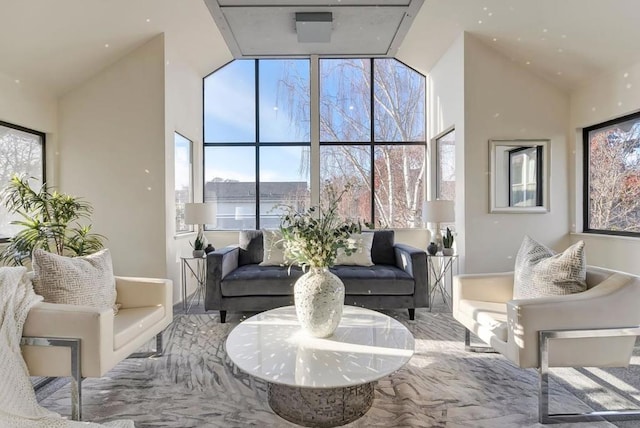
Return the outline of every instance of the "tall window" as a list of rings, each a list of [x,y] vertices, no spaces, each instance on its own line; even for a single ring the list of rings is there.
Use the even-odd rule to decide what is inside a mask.
[[[185,222],[185,204],[193,201],[193,179],[192,156],[192,141],[183,136],[175,131],[174,135],[175,153],[175,167],[174,171],[176,216],[175,222],[176,226],[176,233],[181,233],[188,232],[193,230],[193,225],[187,225]]]
[[[31,184],[36,188],[42,185],[45,175],[45,134],[41,132],[0,121],[0,188],[4,188],[14,173],[36,179]],[[19,227],[9,224],[14,220],[20,219],[9,215],[4,206],[0,206],[0,242],[5,241],[18,231]]]
[[[583,130],[584,158],[584,231],[589,232],[640,236],[640,113],[636,113],[587,128]]]
[[[311,106],[310,67],[310,60],[237,60],[206,77],[204,84],[205,121],[205,200],[218,201],[218,227],[224,229],[277,227],[280,215],[279,204],[293,204],[301,208],[310,205],[310,175],[317,177],[322,184],[329,183],[339,189],[350,182],[353,193],[343,200],[342,215],[390,227],[418,227],[418,207],[423,198],[424,181],[425,135],[424,128],[425,78],[394,59],[320,59],[318,64],[319,106]],[[319,121],[319,141],[312,141],[310,122],[314,111]],[[311,170],[310,155],[312,146],[320,152],[319,170]]]
[[[436,187],[436,193],[435,198],[445,200],[455,200],[455,130],[453,129],[435,139]]]

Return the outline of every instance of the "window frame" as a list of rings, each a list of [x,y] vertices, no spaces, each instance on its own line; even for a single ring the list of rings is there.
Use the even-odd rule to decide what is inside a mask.
[[[621,231],[606,229],[597,229],[589,227],[590,213],[590,147],[589,134],[593,131],[630,121],[635,119],[640,124],[640,111],[633,113],[583,128],[582,136],[583,150],[582,163],[583,171],[583,179],[582,183],[583,187],[582,213],[583,217],[582,229],[583,233],[631,237],[640,238],[640,232]]]
[[[454,175],[456,170],[455,159],[455,149],[456,145],[455,134],[456,128],[453,126],[444,131],[433,139],[434,143],[434,158],[435,162],[434,171],[435,176],[434,178],[435,184],[433,192],[434,199],[441,199],[443,198],[441,186],[442,185],[441,178],[442,167],[441,160],[440,149],[442,142],[442,140],[453,133],[454,134],[453,145]],[[454,200],[455,198],[455,187],[454,189]]]
[[[319,184],[321,172],[313,162],[313,153],[324,146],[349,146],[362,145],[370,148],[370,175],[367,181],[371,189],[370,218],[371,224],[376,224],[376,182],[375,167],[376,146],[422,146],[424,153],[425,170],[422,182],[423,190],[420,196],[423,200],[428,190],[426,185],[428,149],[426,122],[427,96],[425,75],[396,58],[354,57],[314,56],[294,59],[309,61],[310,85],[317,84],[317,98],[315,102],[319,104],[316,113],[319,121],[320,113],[320,64],[321,60],[342,59],[365,60],[370,61],[370,94],[369,101],[371,110],[369,132],[369,141],[321,141],[318,135],[314,137],[314,130],[310,129],[309,142],[260,142],[260,61],[285,60],[289,58],[256,58],[242,61],[253,61],[255,73],[255,142],[208,142],[205,137],[206,113],[203,107],[203,152],[210,147],[255,147],[255,228],[259,230],[261,226],[260,197],[260,148],[265,147],[308,147],[312,156],[308,180],[310,188],[311,206],[316,204],[315,198],[319,198],[321,190],[316,188]],[[393,60],[415,73],[424,79],[424,98],[423,139],[412,141],[376,141],[375,124],[376,120],[375,109],[375,61],[379,59]],[[207,78],[237,60],[232,60],[203,77],[203,106],[206,104],[205,86]],[[206,177],[203,176],[203,198],[206,198]],[[311,116],[315,109],[311,106],[309,110],[309,118],[310,124],[314,120]],[[203,172],[206,168],[206,157],[203,153],[202,160]],[[310,101],[314,102],[313,94],[315,89],[310,86]]]
[[[42,167],[42,182],[43,184],[47,182],[46,169],[46,160],[47,156],[46,147],[46,133],[22,126],[0,120],[0,126],[2,126],[37,136],[40,140],[42,157],[41,161]],[[11,238],[6,238],[0,237],[0,244],[9,242]]]
[[[177,149],[176,137],[179,136],[188,142],[188,147],[189,153],[188,157],[189,161],[189,195],[185,203],[190,203],[194,202],[194,167],[193,169],[194,161],[194,141],[177,131],[174,131],[174,201],[176,212],[175,218],[176,222],[174,232],[175,236],[191,233],[195,230],[194,225],[186,224],[187,229],[178,229],[177,214],[177,202],[175,196],[176,189],[175,188],[175,182],[177,177],[176,164],[177,157],[175,153]]]

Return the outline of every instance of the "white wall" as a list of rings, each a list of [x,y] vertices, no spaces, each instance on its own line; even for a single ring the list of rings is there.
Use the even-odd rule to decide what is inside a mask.
[[[94,205],[93,229],[109,238],[105,245],[112,251],[115,274],[120,275],[166,277],[165,231],[167,222],[165,206],[165,84],[164,35],[159,35],[63,96],[59,102],[60,161],[59,182],[62,191],[84,197]]]
[[[578,233],[582,231],[582,128],[632,113],[640,111],[640,62],[633,65],[599,77],[572,93],[570,103],[570,129],[571,135],[569,147],[570,159],[569,163],[572,188],[570,199],[571,205],[571,231],[575,232],[569,237],[573,243],[581,239],[585,242],[588,264],[606,267],[640,275],[640,265],[637,260],[640,253],[640,238],[620,237]]]
[[[469,34],[464,35],[464,166],[458,165],[457,171],[464,170],[464,209],[465,269],[468,273],[506,271],[512,270],[516,253],[525,234],[551,247],[561,249],[568,244],[569,219],[567,157],[567,124],[569,120],[569,96],[484,44]],[[524,139],[551,139],[551,154],[550,183],[551,187],[550,212],[542,214],[489,214],[489,139]]]
[[[28,83],[12,77],[0,74],[0,121],[10,123],[46,133],[46,152],[47,182],[51,185],[55,185],[55,173],[57,165],[57,140],[58,135],[57,112],[57,99],[45,91]]]
[[[466,175],[464,168],[464,146],[465,124],[464,99],[464,38],[462,33],[428,74],[427,81],[427,124],[430,146],[428,162],[434,172],[435,137],[450,129],[455,127],[456,171],[455,230],[456,228],[455,248],[460,257],[460,271],[465,272],[465,244],[466,240],[465,227],[465,212],[464,208],[465,194],[464,182]],[[436,176],[432,173],[428,182],[428,188],[432,189],[435,184],[433,178]]]

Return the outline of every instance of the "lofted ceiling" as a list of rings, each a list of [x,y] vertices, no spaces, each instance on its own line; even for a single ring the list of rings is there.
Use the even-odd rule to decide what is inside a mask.
[[[0,30],[0,75],[19,84],[30,84],[59,96],[158,34],[163,33],[178,53],[203,76],[232,58],[234,53],[210,13],[211,0],[0,0],[0,15],[4,18]],[[387,45],[397,49],[397,58],[426,74],[462,31],[467,31],[521,65],[566,90],[570,90],[599,74],[640,62],[640,50],[635,45],[640,36],[637,18],[640,14],[640,0],[424,0],[407,33],[397,47],[387,40]],[[265,56],[287,55],[283,43],[263,30],[243,35]],[[384,23],[377,25],[353,25],[357,30],[349,37],[375,44]],[[407,5],[411,0],[381,1],[382,6]],[[239,22],[254,17],[234,12],[228,19]],[[285,3],[309,6],[309,0],[278,0]],[[295,27],[289,15],[285,30],[291,35]],[[338,3],[372,3],[366,0],[334,0]],[[346,14],[338,26],[350,27]],[[265,6],[274,2],[253,0],[254,4]],[[282,29],[283,21],[266,19]],[[219,0],[218,5],[231,4],[236,0]],[[400,15],[395,14],[395,25],[401,26]],[[321,53],[331,54],[333,48],[327,48]]]

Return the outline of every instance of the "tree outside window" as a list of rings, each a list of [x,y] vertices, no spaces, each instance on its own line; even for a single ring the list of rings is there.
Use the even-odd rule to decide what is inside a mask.
[[[584,208],[584,232],[629,235],[640,235],[640,113],[637,113],[583,129],[583,140],[585,157]]]
[[[45,134],[41,132],[0,121],[0,188],[4,188],[8,184],[11,177],[16,174],[34,178],[31,182],[35,189],[43,184],[45,175],[45,163],[44,159],[45,147]],[[19,220],[19,218],[10,215],[4,207],[0,205],[0,242],[5,241],[16,233],[21,228],[10,224],[13,220]]]

